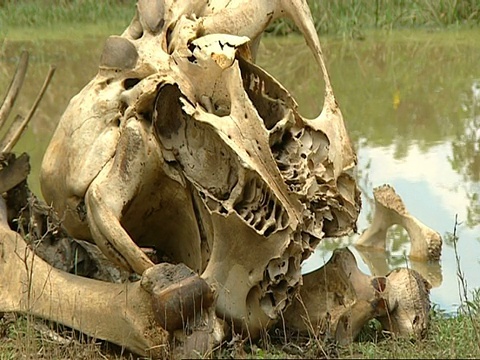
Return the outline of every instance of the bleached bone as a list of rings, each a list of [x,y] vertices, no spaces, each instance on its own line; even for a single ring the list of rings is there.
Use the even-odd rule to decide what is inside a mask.
[[[142,280],[134,283],[115,284],[86,278],[70,274],[54,268],[33,253],[19,234],[10,229],[7,222],[7,213],[4,199],[0,196],[0,246],[1,250],[0,263],[0,312],[27,313],[45,319],[52,320],[78,330],[97,339],[104,339],[121,345],[138,354],[155,358],[169,358],[171,347],[169,330],[192,328],[196,321],[217,321],[208,310],[212,304],[213,296],[207,284],[185,266],[164,264],[156,265],[143,274]],[[207,335],[207,341],[217,344],[222,335],[217,333]],[[216,323],[209,327],[219,330]],[[193,328],[192,338],[197,329]]]
[[[164,346],[168,344],[168,333],[156,325],[151,307],[151,296],[140,287],[140,283],[114,284],[93,280],[69,274],[53,268],[38,257],[28,248],[21,236],[8,227],[4,200],[0,196],[0,243],[1,247],[0,268],[0,311],[5,312],[29,313],[42,318],[55,320],[99,339],[106,339],[125,346],[136,353],[147,354],[149,349],[160,345]],[[156,349],[160,355],[163,349]]]
[[[341,344],[346,344],[354,340],[368,321],[374,318],[380,320],[385,329],[390,331],[397,336],[406,337],[423,337],[428,326],[429,294],[429,286],[416,271],[404,268],[391,271],[386,277],[368,276],[359,270],[354,256],[348,248],[335,250],[331,258],[322,268],[303,276],[303,284],[297,297],[294,302],[284,313],[284,320],[287,327],[303,332],[318,335],[326,335],[331,337]]]
[[[290,303],[301,283],[300,262],[309,256],[314,246],[326,236],[342,236],[353,231],[360,206],[359,193],[349,171],[356,161],[330,82],[309,9],[305,0],[227,1],[207,1],[139,0],[135,17],[121,36],[112,36],[106,41],[97,76],[69,103],[46,152],[42,166],[41,184],[44,197],[58,212],[70,234],[77,238],[93,241],[116,264],[141,274],[153,264],[139,246],[153,247],[176,263],[182,262],[201,275],[216,291],[216,309],[218,316],[253,337],[278,320],[279,315]],[[277,81],[253,63],[261,35],[270,21],[281,16],[290,16],[301,30],[321,69],[326,86],[322,112],[316,119],[305,119],[299,114],[295,100]]]
[[[354,245],[358,247],[369,247],[385,251],[387,230],[393,225],[397,224],[403,227],[407,232],[410,238],[411,246],[409,255],[412,259],[423,260],[430,260],[435,261],[439,259],[441,255],[442,241],[440,234],[422,223],[408,212],[402,200],[392,187],[388,185],[384,185],[374,189],[375,207],[372,223],[368,229],[364,231]]]
[[[429,292],[431,285],[416,271],[406,268],[397,268],[388,274],[385,291],[388,296],[387,300],[388,310],[383,316],[378,316],[377,319],[382,323],[383,327],[394,335],[398,336],[415,338],[419,339],[424,337],[428,328],[430,304],[429,299]]]

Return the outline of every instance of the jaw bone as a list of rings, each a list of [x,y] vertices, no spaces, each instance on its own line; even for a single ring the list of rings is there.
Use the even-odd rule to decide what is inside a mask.
[[[303,276],[303,284],[298,295],[293,303],[283,314],[286,326],[297,331],[332,336],[339,344],[345,344],[353,341],[367,322],[376,317],[386,330],[397,336],[406,337],[424,337],[428,324],[428,313],[430,305],[429,296],[430,285],[414,270],[403,268],[392,271],[385,277],[368,276],[359,270],[354,255],[347,249],[336,249],[330,260],[322,268]]]
[[[388,185],[385,185],[374,189],[375,207],[373,220],[371,225],[360,237],[354,246],[361,247],[369,247],[385,251],[387,230],[393,225],[397,224],[403,227],[407,232],[411,241],[410,258],[425,261],[434,261],[439,260],[441,254],[442,242],[440,234],[422,223],[408,212],[402,200],[392,187]]]

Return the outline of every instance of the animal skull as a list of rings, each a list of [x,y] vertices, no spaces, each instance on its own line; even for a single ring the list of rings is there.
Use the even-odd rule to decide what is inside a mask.
[[[105,255],[119,266],[142,275],[139,282],[116,284],[86,279],[57,270],[38,257],[8,225],[4,199],[0,196],[0,292],[0,311],[27,312],[77,328],[90,335],[121,344],[134,352],[168,358],[170,338],[185,326],[194,331],[183,340],[192,347],[223,339],[223,320],[254,338],[283,315],[287,326],[301,330],[306,317],[318,325],[327,318],[338,342],[351,341],[366,321],[375,315],[390,330],[400,334],[421,333],[425,327],[429,292],[413,271],[396,272],[386,277],[368,277],[359,271],[352,255],[346,250],[337,251],[325,268],[304,277],[303,287],[300,265],[322,238],[341,236],[353,231],[360,206],[359,191],[348,172],[356,161],[330,82],[308,8],[304,0],[226,1],[155,1],[139,0],[135,18],[123,34],[107,39],[97,75],[69,104],[46,153],[42,171],[42,188],[46,200],[56,208],[71,236],[95,242]],[[323,111],[316,119],[304,119],[298,112],[295,100],[277,81],[253,63],[263,31],[271,20],[286,15],[293,19],[302,32],[323,73],[326,88]],[[143,246],[154,247],[174,264],[154,264],[142,250]],[[8,173],[0,168],[0,178]],[[336,288],[340,287],[341,303]]]
[[[198,273],[216,291],[216,314],[254,337],[277,318],[292,300],[301,283],[300,264],[322,238],[345,235],[354,229],[360,206],[359,191],[348,171],[356,161],[330,82],[308,7],[305,0],[227,1],[207,1],[139,0],[134,20],[121,36],[112,36],[106,42],[97,75],[69,104],[48,147],[42,166],[41,183],[45,201],[55,207],[69,233],[76,238],[91,240],[116,264],[141,274],[154,265],[139,246],[153,246],[175,263],[182,262]],[[280,16],[291,17],[301,30],[323,73],[326,89],[323,110],[316,119],[305,119],[298,112],[296,102],[277,81],[253,63],[261,35],[269,23]]]

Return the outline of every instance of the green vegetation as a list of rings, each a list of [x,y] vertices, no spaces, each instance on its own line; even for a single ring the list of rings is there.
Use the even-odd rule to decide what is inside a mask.
[[[466,305],[458,311],[457,316],[450,316],[435,307],[431,311],[430,316],[431,322],[429,330],[425,339],[421,341],[412,341],[405,339],[388,339],[376,331],[372,330],[372,325],[362,334],[361,341],[353,344],[348,348],[343,349],[339,357],[386,358],[478,358],[480,355],[480,347],[478,341],[476,325],[480,320],[480,314],[478,306],[480,302],[479,292],[476,292],[474,301],[470,303],[469,311],[473,311],[471,318]]]
[[[50,25],[62,23],[95,23],[103,21],[117,21],[126,22],[130,21],[134,10],[135,1],[131,0],[128,1],[108,0],[99,1],[93,0],[0,0],[1,21],[4,26],[9,27],[32,27]]]
[[[249,340],[229,341],[204,358],[286,359],[319,358],[470,358],[480,358],[480,347],[478,341],[477,324],[480,320],[480,292],[476,291],[472,299],[459,310],[457,316],[450,316],[434,307],[430,312],[431,324],[426,338],[420,341],[414,341],[406,339],[395,339],[380,331],[375,320],[371,321],[362,332],[358,341],[348,346],[338,347],[333,343],[312,337],[301,337],[283,334],[282,330],[273,331],[257,344],[252,344]],[[116,346],[100,342],[60,328],[54,325],[50,325],[35,319],[8,314],[0,320],[0,360],[26,357],[50,359],[67,358],[128,360],[133,357]]]
[[[0,0],[0,38],[7,37],[11,40],[37,39],[40,35],[42,39],[56,38],[88,37],[99,33],[120,33],[130,23],[135,11],[135,0],[104,0],[100,1],[94,0]]]
[[[462,25],[467,26],[480,25],[480,1],[476,0],[332,0],[326,1],[308,0],[317,31],[322,34],[341,35],[345,37],[362,38],[364,30],[375,29],[383,29],[429,27],[441,27]],[[286,34],[296,30],[290,21],[282,20],[272,26],[271,31],[276,34]]]
[[[347,37],[362,38],[364,30],[373,29],[384,29],[422,27],[473,26],[480,24],[480,0],[330,0],[326,1],[308,0],[317,29],[321,34],[332,34]],[[0,33],[6,29],[31,28],[46,28],[77,24],[96,24],[101,23],[106,26],[123,29],[133,16],[135,0],[107,0],[101,1],[89,0],[0,0]],[[297,31],[290,21],[280,20],[270,26],[269,32],[278,35],[286,34]]]

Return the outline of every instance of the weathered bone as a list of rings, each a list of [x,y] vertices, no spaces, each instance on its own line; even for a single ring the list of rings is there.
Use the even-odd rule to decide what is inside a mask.
[[[6,312],[26,313],[58,322],[81,331],[86,334],[98,339],[104,339],[121,345],[138,354],[151,356],[155,358],[169,358],[172,349],[171,336],[164,328],[173,332],[179,328],[182,332],[188,329],[192,333],[187,336],[175,335],[176,339],[187,343],[200,336],[201,342],[196,344],[210,349],[223,338],[221,323],[210,310],[213,300],[211,292],[207,284],[184,265],[159,264],[146,271],[139,282],[132,283],[116,284],[94,280],[70,274],[54,268],[36,255],[19,235],[8,227],[5,200],[0,196],[0,246],[1,250],[0,265],[0,311]],[[208,333],[203,328],[205,322],[208,322]],[[191,356],[191,354],[180,351],[182,355]]]
[[[223,336],[221,318],[253,338],[276,321],[284,310],[290,326],[304,327],[295,316],[298,302],[288,309],[302,282],[300,264],[324,236],[341,236],[353,231],[360,206],[359,192],[348,171],[357,161],[335,99],[309,9],[305,0],[269,0],[258,2],[242,0],[138,1],[136,16],[122,35],[107,39],[97,75],[70,103],[57,128],[42,165],[42,191],[48,202],[56,208],[72,236],[94,241],[106,256],[118,265],[142,275],[141,283],[109,284],[75,277],[53,269],[33,254],[18,237],[2,222],[4,256],[0,267],[0,286],[7,295],[0,301],[0,311],[28,312],[69,325],[93,336],[118,343],[138,353],[168,356],[168,330],[176,336],[188,326],[194,334],[183,334],[185,343],[206,349]],[[370,278],[359,271],[350,252],[340,251],[323,271],[305,276],[302,294],[302,308],[316,327],[325,319],[338,342],[351,341],[368,319],[377,315],[388,329],[402,333],[423,331],[426,302],[420,279],[410,272],[385,278]],[[298,112],[295,100],[277,81],[253,63],[261,35],[271,20],[286,15],[296,22],[321,69],[326,86],[323,111],[316,119],[304,119]],[[153,247],[179,265],[155,265],[139,247]],[[394,285],[406,280],[417,286],[406,295],[415,297],[404,302],[402,293]],[[422,309],[411,304],[418,300]]]
[[[277,320],[280,313],[288,306],[301,283],[300,264],[324,236],[341,236],[353,231],[360,206],[359,192],[348,171],[356,161],[330,82],[308,7],[305,0],[229,1],[139,1],[136,15],[124,34],[107,39],[97,76],[71,101],[60,122],[48,148],[42,165],[41,184],[45,199],[57,210],[70,234],[77,238],[92,240],[116,264],[141,274],[153,264],[138,246],[154,247],[173,262],[182,262],[198,273],[216,290],[216,313],[253,337]],[[281,16],[290,16],[302,31],[322,71],[326,86],[323,110],[317,119],[304,119],[298,112],[296,102],[276,80],[252,63],[261,35],[270,21]]]
[[[38,257],[26,246],[25,241],[8,227],[5,202],[0,196],[0,245],[2,250],[0,260],[0,311],[6,312],[28,313],[46,319],[50,319],[77,329],[96,338],[105,339],[122,345],[139,354],[147,354],[151,348],[153,355],[160,356],[166,351],[158,346],[168,347],[168,333],[156,324],[151,306],[151,295],[141,287],[139,283],[113,284],[75,276],[53,268]]]
[[[429,296],[430,285],[414,270],[403,268],[392,271],[385,277],[368,276],[358,269],[354,256],[347,248],[335,250],[330,260],[322,268],[303,276],[303,283],[298,296],[290,307],[284,312],[284,319],[286,326],[299,331],[317,335],[322,334],[333,337],[338,343],[343,344],[353,341],[367,322],[374,318],[378,318],[385,329],[398,336],[423,338],[428,325],[428,313],[430,305]]]
[[[331,336],[340,343],[346,343],[354,340],[367,321],[376,316],[385,315],[386,307],[386,296],[383,292],[386,280],[382,277],[370,277],[364,274],[358,269],[356,261],[352,253],[347,248],[335,250],[331,258],[322,268],[303,276],[303,283],[298,296],[292,305],[284,313],[285,322],[287,326],[299,331],[317,334],[326,334]]]
[[[355,245],[358,247],[369,247],[385,251],[387,230],[393,225],[397,224],[403,227],[407,232],[411,241],[411,246],[409,255],[412,259],[437,261],[440,258],[442,245],[442,240],[440,234],[422,223],[408,212],[402,200],[392,187],[388,185],[385,185],[374,189],[375,207],[374,214],[371,226],[360,236]]]
[[[389,331],[395,336],[418,338],[423,338],[426,334],[428,326],[430,305],[429,298],[429,292],[431,285],[415,271],[407,268],[400,268],[394,270],[387,275],[387,280],[385,292],[388,294],[388,311],[382,316],[377,317],[380,321],[385,329]]]

